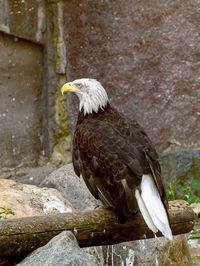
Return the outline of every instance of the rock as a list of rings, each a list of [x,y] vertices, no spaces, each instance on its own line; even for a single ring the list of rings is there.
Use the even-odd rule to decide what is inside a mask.
[[[161,237],[155,239],[141,240],[123,243],[117,245],[109,246],[104,248],[104,258],[107,265],[147,265],[151,266],[155,265],[164,266],[168,265],[193,266],[188,246],[186,239],[184,235],[180,235],[178,236],[174,236],[173,240],[171,241]]]
[[[195,178],[199,180],[200,172],[200,149],[195,149],[191,150],[184,150],[176,151],[165,153],[160,154],[160,161],[162,169],[162,173],[165,180],[166,181],[176,181],[174,182],[182,181],[186,181],[186,180],[190,181]]]
[[[45,179],[40,185],[40,187],[48,187],[55,188],[61,192],[65,197],[65,198],[69,200],[73,207],[77,210],[86,210],[93,209],[98,205],[101,203],[95,199],[91,194],[85,184],[82,178],[79,178],[75,173],[73,169],[73,165],[71,164],[67,164],[58,169],[54,171],[47,177]]]
[[[32,184],[38,186],[45,178],[47,176],[54,170],[56,170],[52,167],[48,167],[48,166],[46,167],[29,167],[18,169],[17,170],[15,173],[16,173],[12,179],[16,181],[25,184]]]
[[[161,266],[168,265],[181,265],[188,266],[192,265],[192,262],[187,243],[187,241],[184,235],[174,236],[172,241],[168,240],[163,237],[160,237],[155,239],[141,240],[123,243],[105,248],[104,251],[104,258],[108,265],[157,265]]]
[[[34,251],[20,263],[17,265],[24,266],[48,266],[53,265],[60,266],[81,266],[85,265],[90,266],[96,266],[100,265],[95,256],[90,255],[84,250],[80,248],[76,239],[73,233],[65,231],[53,238],[49,243],[42,247]]]
[[[28,216],[33,216],[49,214],[57,213],[70,212],[74,209],[69,202],[62,196],[60,192],[55,189],[49,188],[39,188],[33,185],[21,184],[11,180],[0,179],[0,207],[12,209],[11,210],[16,214],[14,215],[9,214],[5,216],[8,218],[18,218]]]
[[[11,168],[5,167],[1,167],[0,172],[0,178],[3,179],[11,179],[16,181],[20,183],[27,184],[39,185],[44,179],[47,176],[54,170],[56,169],[52,167],[53,166],[47,164],[47,166],[39,167],[24,167],[23,164],[20,164],[16,166]]]

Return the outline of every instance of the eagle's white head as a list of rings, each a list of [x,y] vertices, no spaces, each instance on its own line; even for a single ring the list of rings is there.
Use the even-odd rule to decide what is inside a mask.
[[[79,105],[79,111],[81,111],[83,107],[84,115],[89,114],[93,112],[98,112],[99,108],[103,109],[106,105],[108,102],[108,97],[106,92],[101,83],[94,79],[84,78],[81,79],[79,79],[72,81],[74,82],[69,82],[63,85],[61,89],[62,94],[69,91],[71,92],[75,92],[75,93],[78,97],[80,102]]]

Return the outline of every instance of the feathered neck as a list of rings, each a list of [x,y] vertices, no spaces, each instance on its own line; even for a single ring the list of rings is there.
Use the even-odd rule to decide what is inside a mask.
[[[84,114],[84,110],[83,109],[80,111],[79,112],[78,118],[77,122],[80,123],[86,118],[93,117],[93,118],[100,117],[103,115],[104,116],[105,114],[106,116],[109,111],[110,113],[111,107],[109,101],[103,109],[102,108],[97,111],[98,112],[93,112],[89,114]]]

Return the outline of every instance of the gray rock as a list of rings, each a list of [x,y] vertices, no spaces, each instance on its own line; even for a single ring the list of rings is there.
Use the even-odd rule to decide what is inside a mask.
[[[55,237],[46,245],[38,249],[33,252],[20,263],[17,265],[24,266],[81,266],[85,265],[90,266],[97,266],[101,264],[97,261],[95,257],[89,254],[84,250],[80,248],[76,239],[73,233],[65,231]]]
[[[160,161],[162,169],[163,178],[167,181],[176,181],[174,182],[190,180],[188,181],[190,181],[194,178],[199,179],[200,173],[200,149],[195,149],[191,150],[183,150],[171,152],[160,154]]]
[[[93,209],[98,205],[101,203],[93,197],[86,186],[82,178],[79,178],[75,173],[73,169],[73,165],[72,164],[68,164],[54,171],[47,177],[44,180],[40,185],[40,187],[48,187],[55,188],[61,192],[62,192],[65,198],[69,200],[72,205],[75,209],[76,210],[86,210]]]
[[[50,173],[56,169],[50,166],[40,167],[24,167],[22,164],[15,167],[1,167],[0,170],[0,179],[11,179],[17,182],[25,184],[30,184],[38,186],[45,178],[45,177],[49,176]]]
[[[188,246],[186,239],[184,235],[180,235],[174,237],[172,241],[168,240],[163,237],[160,237],[155,239],[141,240],[123,243],[111,246],[104,247],[104,256],[106,265],[146,265],[150,266],[157,265],[161,266],[170,265],[178,265],[183,266],[181,265],[188,266],[193,265],[192,262]]]

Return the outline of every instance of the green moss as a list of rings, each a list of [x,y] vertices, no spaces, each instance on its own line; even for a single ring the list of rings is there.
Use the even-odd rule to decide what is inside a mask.
[[[60,62],[62,59],[60,56],[59,49],[59,45],[63,45],[59,43],[58,40],[56,30],[54,25],[52,33],[52,38],[54,46],[56,50],[55,55],[56,69],[59,69],[60,63]]]
[[[11,235],[12,234],[12,230],[7,228],[6,228],[4,232],[5,235]]]
[[[69,125],[68,127],[67,118],[66,101],[65,96],[62,96],[60,88],[59,88],[56,95],[55,112],[55,118],[57,123],[59,127],[59,129],[57,133],[56,134],[56,138],[60,138],[62,137],[70,134]]]
[[[55,119],[58,126],[58,130],[55,134],[56,142],[51,158],[51,162],[54,164],[58,165],[62,163],[67,163],[71,162],[71,139],[69,126],[67,120],[66,99],[61,93],[60,89],[61,85],[60,85],[56,95],[55,108]]]

